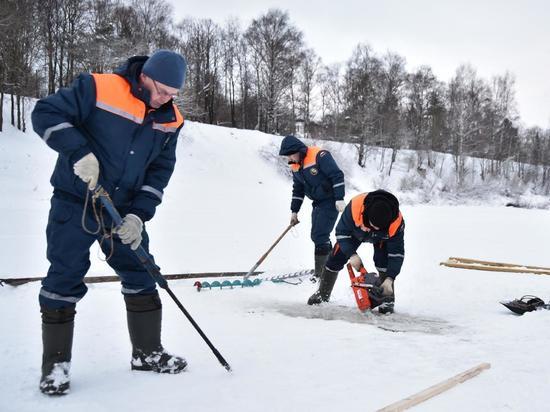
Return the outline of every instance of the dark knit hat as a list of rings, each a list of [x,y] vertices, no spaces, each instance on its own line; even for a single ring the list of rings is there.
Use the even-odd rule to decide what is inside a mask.
[[[387,201],[381,200],[377,200],[371,204],[367,212],[368,220],[373,225],[382,229],[388,228],[392,220],[392,212],[391,207]]]
[[[179,89],[183,86],[185,80],[187,64],[185,58],[178,53],[168,50],[161,49],[157,51],[146,60],[142,69],[142,73],[156,81],[161,83],[167,86]]]
[[[367,227],[370,221],[375,226],[383,230],[387,230],[392,222],[396,219],[399,213],[399,203],[396,197],[390,193],[383,190],[378,190],[368,194],[365,200],[364,206],[363,221]]]

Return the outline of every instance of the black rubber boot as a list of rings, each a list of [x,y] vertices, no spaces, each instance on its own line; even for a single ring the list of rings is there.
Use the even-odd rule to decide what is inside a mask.
[[[318,253],[316,250],[314,258],[315,266],[315,270],[314,275],[310,279],[313,283],[317,282],[321,277],[326,263],[329,257],[330,253],[330,251],[329,251],[325,253]]]
[[[317,305],[323,302],[328,302],[337,278],[338,272],[333,271],[325,267],[320,282],[318,290],[309,298],[307,304],[310,305]]]
[[[159,373],[165,373],[176,374],[182,372],[188,364],[184,358],[172,355],[166,352],[162,346],[161,339],[162,306],[158,293],[150,295],[124,295],[127,311],[128,328],[131,342],[133,347],[132,351],[131,370],[153,371]]]
[[[42,336],[43,344],[42,373],[39,388],[44,394],[51,395],[63,395],[68,393],[70,389],[70,374],[69,376],[71,358],[74,326],[74,317],[76,312],[74,307],[70,307],[59,309],[50,309],[42,306]]]

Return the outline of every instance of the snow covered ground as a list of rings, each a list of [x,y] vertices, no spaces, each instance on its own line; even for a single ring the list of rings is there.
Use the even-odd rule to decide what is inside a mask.
[[[195,292],[192,281],[173,281],[170,286],[235,371],[227,374],[170,298],[162,291],[164,306],[163,337],[165,348],[187,358],[190,370],[175,377],[129,371],[130,344],[127,333],[123,300],[117,283],[90,285],[88,294],[77,306],[72,373],[72,393],[63,398],[47,398],[38,391],[41,345],[38,282],[16,287],[0,287],[0,411],[128,411],[132,410],[247,411],[311,411],[358,410],[373,411],[486,361],[493,366],[476,378],[416,407],[417,411],[548,411],[550,402],[550,311],[541,311],[518,317],[497,303],[531,293],[550,300],[550,279],[544,276],[471,271],[447,268],[437,265],[451,255],[550,267],[548,252],[550,216],[547,210],[504,208],[500,197],[487,195],[488,206],[474,199],[446,199],[434,192],[435,205],[418,204],[426,194],[400,191],[407,172],[405,160],[395,165],[395,176],[390,179],[377,176],[375,167],[357,168],[352,147],[329,145],[346,170],[349,190],[346,197],[384,185],[408,201],[401,207],[407,223],[405,264],[396,284],[397,295],[396,314],[385,318],[357,314],[347,275],[342,271],[330,304],[311,309],[304,303],[315,287],[307,281],[298,286],[266,283],[257,288]],[[151,249],[164,273],[248,270],[288,224],[291,182],[275,155],[281,137],[186,122],[178,149],[178,164],[162,205],[150,225]],[[47,270],[45,228],[51,191],[48,181],[56,156],[33,132],[22,134],[5,125],[6,132],[0,133],[0,186],[5,190],[0,205],[0,277],[43,276]],[[260,268],[272,274],[312,267],[313,246],[309,239],[309,204],[300,213],[301,224],[284,239]],[[90,275],[113,274],[93,251]],[[365,244],[359,251],[370,264],[371,246]]]

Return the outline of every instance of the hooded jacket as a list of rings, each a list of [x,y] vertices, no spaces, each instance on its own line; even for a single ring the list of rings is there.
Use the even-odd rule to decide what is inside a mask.
[[[289,135],[284,138],[281,144],[279,155],[286,156],[296,153],[300,153],[300,163],[291,165],[293,176],[293,188],[291,206],[291,211],[297,213],[300,209],[305,196],[313,200],[315,205],[320,202],[331,199],[335,201],[344,199],[345,191],[344,173],[340,170],[329,151],[315,147],[308,147],[296,137]]]

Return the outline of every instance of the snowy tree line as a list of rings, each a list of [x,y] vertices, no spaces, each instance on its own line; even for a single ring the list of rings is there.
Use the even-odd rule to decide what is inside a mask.
[[[408,72],[404,57],[391,51],[379,56],[368,44],[358,44],[347,62],[327,66],[304,41],[302,31],[291,22],[288,13],[273,8],[254,19],[245,27],[236,17],[220,25],[209,19],[186,18],[175,22],[171,5],[164,0],[0,0],[0,106],[7,94],[11,100],[11,123],[25,130],[25,97],[41,97],[71,83],[78,73],[110,71],[131,55],[148,54],[158,48],[173,48],[187,57],[189,66],[186,87],[177,100],[186,118],[196,121],[282,134],[293,133],[297,119],[303,120],[307,135],[314,138],[347,141],[356,144],[359,164],[364,165],[369,147],[380,146],[390,149],[392,161],[400,149],[414,149],[417,154],[417,169],[434,168],[434,152],[452,153],[458,180],[467,173],[465,158],[470,155],[483,159],[482,174],[488,176],[514,176],[536,184],[546,194],[550,189],[550,130],[520,127],[520,117],[516,110],[514,78],[509,72],[488,80],[480,78],[472,66],[460,66],[449,83],[441,82],[427,65]]]

